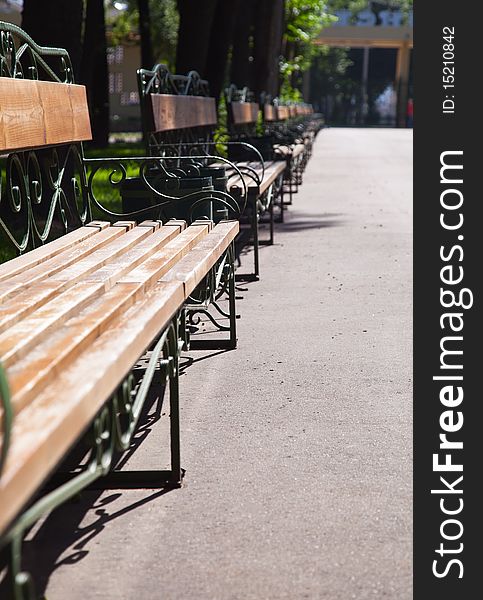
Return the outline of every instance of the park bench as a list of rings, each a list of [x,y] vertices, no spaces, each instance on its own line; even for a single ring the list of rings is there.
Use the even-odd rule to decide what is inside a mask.
[[[266,211],[270,211],[270,228],[271,234],[270,243],[273,243],[273,216],[274,206],[278,206],[280,210],[280,218],[283,222],[283,212],[284,208],[282,183],[290,161],[280,150],[275,148],[271,139],[258,135],[257,128],[259,119],[260,107],[258,103],[254,101],[254,97],[248,88],[238,89],[232,85],[225,92],[228,131],[232,142],[247,143],[257,148],[263,158],[266,174],[265,176],[270,185],[262,186],[257,186],[256,181],[250,184],[253,194],[258,195],[258,201]],[[234,146],[229,148],[228,158],[240,160],[243,156],[243,147]],[[250,162],[237,163],[250,166]]]
[[[308,160],[311,136],[306,130],[301,119],[296,116],[297,107],[293,105],[280,105],[277,99],[273,104],[269,95],[262,93],[261,98],[261,122],[258,121],[258,104],[254,102],[254,95],[248,88],[238,89],[232,85],[226,91],[226,97],[228,113],[228,121],[231,135],[231,139],[243,140],[252,144],[258,149],[266,160],[272,159],[279,164],[284,160],[286,164],[278,191],[278,203],[280,207],[280,220],[283,221],[284,213],[284,206],[292,203],[293,194],[297,192],[300,184],[303,171]],[[284,200],[284,191],[288,196],[288,200]],[[253,107],[251,116],[248,107]]]
[[[288,157],[288,164],[284,179],[285,192],[289,195],[286,204],[292,204],[294,194],[298,192],[298,188],[302,181],[302,176],[312,152],[313,143],[316,134],[308,117],[312,110],[309,105],[297,103],[283,104],[277,99],[272,100],[269,95],[262,94],[262,110],[264,130],[266,135],[271,139],[274,147],[282,155]]]
[[[240,227],[236,220],[195,220],[188,226],[184,220],[142,220],[142,211],[137,211],[138,223],[128,214],[116,219],[93,218],[92,211],[102,212],[102,203],[93,196],[93,181],[105,165],[110,173],[108,183],[117,186],[116,173],[124,180],[126,171],[115,160],[83,159],[82,143],[92,138],[84,86],[74,85],[69,57],[64,50],[39,47],[20,28],[0,22],[0,228],[3,252],[10,245],[21,255],[0,265],[0,547],[6,560],[14,598],[34,597],[31,578],[20,567],[23,535],[38,519],[88,486],[104,488],[179,486],[181,482],[178,365],[180,350],[190,344],[187,322],[196,311],[202,313],[226,291],[229,297],[228,347],[236,344],[234,265],[234,240]],[[169,389],[170,469],[114,471],[120,453],[129,448],[147,400],[151,383]],[[72,472],[55,473],[68,454],[84,436],[89,448],[80,466]],[[134,377],[133,370],[147,350],[146,367],[140,380]],[[199,202],[217,202],[211,189],[197,196]],[[136,164],[142,171],[159,164],[141,157]],[[114,215],[112,208],[103,210],[106,215]]]
[[[216,100],[209,96],[208,84],[193,71],[186,76],[172,75],[164,65],[157,65],[151,70],[142,69],[137,72],[141,102],[144,137],[148,153],[153,156],[164,156],[172,172],[182,171],[188,184],[193,177],[202,177],[215,170],[217,188],[220,193],[227,191],[237,202],[241,229],[248,233],[249,240],[254,244],[253,271],[242,278],[259,278],[259,244],[273,243],[273,198],[278,195],[278,184],[285,165],[281,163],[266,162],[253,146],[242,141],[221,141],[214,138],[218,126]],[[270,239],[266,242],[259,239],[259,225],[264,215],[268,215],[270,226]],[[180,205],[176,201],[165,210],[176,211]],[[223,155],[223,150],[228,147],[228,161]],[[133,189],[139,188],[139,182],[133,181]],[[239,159],[234,158],[234,148],[239,153]],[[147,193],[146,202],[152,202]],[[179,212],[170,212],[179,218]],[[235,211],[231,210],[229,215],[234,215]],[[139,193],[135,201],[139,203]]]

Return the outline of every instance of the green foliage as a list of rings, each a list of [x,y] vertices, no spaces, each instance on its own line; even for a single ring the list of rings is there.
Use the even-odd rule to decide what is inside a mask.
[[[104,158],[106,157],[124,159],[123,163],[126,168],[127,176],[132,177],[139,175],[139,164],[133,161],[125,161],[126,157],[132,157],[145,156],[146,152],[143,144],[113,144],[106,148],[90,148],[85,151],[86,158]],[[121,200],[118,189],[110,183],[111,168],[107,167],[99,170],[96,174],[93,185],[93,189],[94,195],[101,205],[115,212],[122,212]],[[102,212],[93,206],[93,218],[105,218]],[[87,175],[89,176],[91,171],[87,167]]]
[[[300,83],[300,74],[309,69],[314,59],[320,52],[320,47],[314,43],[321,30],[337,20],[328,11],[327,0],[286,0],[286,25],[283,43],[285,51],[280,63],[281,83],[281,97],[285,100],[297,101],[301,100],[301,94],[296,83]]]
[[[328,7],[330,11],[345,10],[350,10],[354,15],[369,8],[376,12],[389,9],[392,10],[400,10],[403,14],[406,17],[413,8],[413,0],[378,0],[374,1],[368,0],[328,0]]]
[[[121,45],[127,41],[134,35],[138,33],[139,27],[139,16],[135,2],[128,3],[132,6],[125,10],[118,10],[114,8],[115,0],[109,0],[106,13],[106,26],[110,34],[110,44],[113,46]]]
[[[179,19],[176,0],[150,0],[151,32],[151,37],[155,62],[165,63],[172,69],[175,60]],[[114,10],[115,0],[108,0],[108,14],[107,22],[111,33],[113,46],[127,41],[139,32],[139,14],[136,0],[128,0],[124,2],[128,7],[124,10]]]
[[[301,85],[301,74],[310,68],[313,63],[317,61],[317,70],[322,72],[322,78],[329,89],[337,79],[342,87],[350,87],[349,80],[344,79],[345,72],[350,64],[346,49],[329,49],[316,44],[315,41],[321,30],[335,22],[337,18],[333,13],[338,10],[349,10],[354,14],[369,8],[376,12],[387,9],[400,10],[407,16],[413,7],[413,0],[382,0],[378,1],[362,0],[286,0],[286,29],[284,37],[284,55],[280,61],[281,83],[281,97],[285,100],[298,101],[302,99],[299,89]]]

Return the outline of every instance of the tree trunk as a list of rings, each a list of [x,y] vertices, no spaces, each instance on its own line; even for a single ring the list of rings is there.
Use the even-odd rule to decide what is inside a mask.
[[[275,97],[278,93],[279,85],[279,59],[281,52],[284,12],[284,0],[259,0],[256,6],[255,17],[254,42],[254,91],[258,97],[263,90]]]
[[[185,74],[191,70],[197,70],[202,77],[205,77],[207,59],[208,55],[211,30],[214,18],[217,0],[178,0],[178,6],[180,18],[176,62],[176,72],[179,74]]]
[[[87,91],[89,104],[94,145],[100,147],[108,146],[109,126],[109,107],[108,74],[104,4],[103,0],[87,0],[86,19],[81,72],[81,82],[87,86]]]
[[[22,16],[22,27],[33,39],[37,44],[45,46],[65,48],[69,53],[74,73],[74,80],[79,76],[82,50],[81,38],[84,4],[84,0],[49,0],[49,2],[39,2],[39,0],[24,0]]]
[[[204,76],[209,82],[211,95],[215,97],[218,102],[225,81],[227,62],[229,50],[232,43],[236,22],[239,29],[237,18],[241,4],[246,4],[240,0],[232,0],[228,2],[225,0],[218,0],[213,22],[212,25],[206,65],[204,71]]]
[[[252,50],[250,42],[253,35],[254,0],[246,0],[242,2],[238,12],[233,39],[232,61],[231,64],[230,83],[234,84],[239,88],[248,87],[253,88],[253,66],[250,58]]]
[[[154,63],[153,54],[151,34],[151,22],[149,4],[149,0],[137,0],[139,13],[139,31],[141,39],[141,66],[147,69],[151,69]]]

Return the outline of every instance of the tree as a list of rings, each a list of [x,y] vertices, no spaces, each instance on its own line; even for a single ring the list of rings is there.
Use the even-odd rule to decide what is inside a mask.
[[[301,98],[300,88],[302,84],[301,74],[309,69],[314,58],[320,52],[320,48],[314,43],[322,28],[337,20],[329,14],[326,0],[287,0],[285,18],[286,25],[283,41],[283,59],[280,64],[282,83],[282,95],[287,99],[297,100]]]
[[[142,66],[150,69],[157,61],[167,64],[170,69],[174,70],[178,32],[179,18],[177,7],[177,0],[126,0],[126,8],[119,10],[115,7],[114,0],[109,0],[108,6],[112,9],[109,12],[108,25],[111,43],[115,45],[119,45],[139,32],[141,40],[142,55]],[[150,16],[146,17],[146,6]],[[140,6],[140,2],[145,5],[144,9]],[[144,54],[143,47],[147,48]]]
[[[285,0],[260,0],[255,11],[254,36],[254,69],[253,86],[257,97],[264,91],[274,96],[278,94],[280,81],[279,74],[285,4]]]
[[[84,39],[81,69],[81,82],[86,84],[89,104],[94,145],[100,147],[108,146],[109,128],[109,108],[108,75],[106,36],[104,4],[103,0],[87,0],[86,10]]]
[[[227,61],[229,50],[233,40],[233,36],[238,15],[242,6],[244,10],[244,0],[231,0],[231,2],[226,2],[226,0],[219,0],[217,4],[211,29],[206,64],[203,70],[203,75],[208,81],[210,85],[210,92],[215,98],[219,99],[225,82]]]
[[[180,18],[178,34],[178,39],[176,59],[176,72],[180,74],[184,74],[191,70],[197,70],[203,78],[204,77],[208,54],[213,23],[217,4],[217,0],[206,0],[193,2],[190,0],[178,0],[178,7]]]
[[[152,68],[154,60],[153,59],[153,54],[151,34],[151,22],[149,0],[137,0],[139,15],[139,29],[141,41],[141,67],[148,69]]]
[[[240,88],[246,86],[253,88],[253,19],[253,15],[255,8],[255,0],[245,0],[242,5],[241,10],[239,10],[236,21],[236,25],[233,36],[230,77],[230,82]]]
[[[233,47],[233,66],[231,70],[232,79],[242,86],[252,84],[257,95],[264,90],[276,95],[279,85],[279,61],[282,37],[285,0],[229,0],[207,0],[195,3],[185,0],[179,0],[180,21],[177,54],[176,69],[179,74],[194,69],[209,81],[212,95],[219,99],[225,80],[230,48]]]
[[[49,0],[49,2],[40,2],[36,0],[24,0],[22,16],[22,28],[40,45],[64,48],[69,52],[75,79],[79,79],[82,50],[81,38],[84,7],[84,0]]]

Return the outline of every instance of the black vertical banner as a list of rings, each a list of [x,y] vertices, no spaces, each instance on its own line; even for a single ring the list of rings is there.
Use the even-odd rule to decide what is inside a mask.
[[[415,22],[414,254],[414,599],[419,600],[472,599],[480,596],[483,580],[483,499],[479,492],[483,478],[483,399],[479,378],[483,370],[481,280],[483,276],[483,99],[479,91],[483,78],[481,34],[483,8],[479,2],[434,1],[415,0]]]

